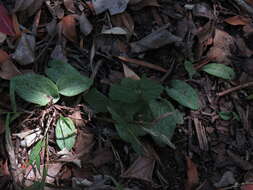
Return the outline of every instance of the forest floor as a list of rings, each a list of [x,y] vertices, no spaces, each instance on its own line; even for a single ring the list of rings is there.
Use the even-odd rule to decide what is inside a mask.
[[[101,0],[1,0],[0,6],[0,189],[31,189],[144,190],[227,190],[231,189],[253,190],[253,19],[253,0]]]

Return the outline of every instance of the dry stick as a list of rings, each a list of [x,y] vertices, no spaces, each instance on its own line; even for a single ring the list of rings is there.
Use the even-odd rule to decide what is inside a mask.
[[[167,70],[157,65],[152,64],[145,61],[143,61],[131,58],[121,56],[117,56],[119,59],[125,62],[133,63],[134,64],[149,68],[155,70],[162,72],[165,72],[166,74]]]
[[[253,8],[249,5],[243,0],[234,0],[240,7],[252,15],[253,15]]]
[[[228,94],[238,90],[252,86],[253,86],[253,80],[252,82],[244,83],[246,84],[239,85],[235,87],[231,88],[219,93],[217,93],[218,97],[219,95],[220,97]]]

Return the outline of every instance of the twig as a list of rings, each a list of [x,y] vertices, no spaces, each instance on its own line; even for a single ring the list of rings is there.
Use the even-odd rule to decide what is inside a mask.
[[[238,90],[252,86],[253,86],[253,81],[251,82],[250,82],[243,84],[237,86],[226,90],[222,92],[217,93],[218,97],[219,95],[220,97],[228,94]]]
[[[167,73],[167,70],[157,65],[152,64],[145,61],[135,59],[121,56],[116,56],[122,61],[132,63],[138,65],[149,68],[155,70],[162,72]]]
[[[249,5],[243,0],[234,0],[239,6],[250,14],[253,15],[253,8]]]

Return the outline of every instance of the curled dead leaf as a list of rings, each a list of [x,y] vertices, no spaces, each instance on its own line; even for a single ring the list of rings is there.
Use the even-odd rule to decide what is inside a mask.
[[[225,22],[231,25],[247,25],[251,23],[251,20],[242,16],[238,15],[232,17],[230,17],[224,20]]]
[[[76,23],[76,15],[72,14],[73,15],[68,15],[62,18],[62,19],[59,24],[60,26],[61,24],[61,31],[58,32],[62,32],[63,35],[69,40],[73,42],[76,42],[77,40]]]
[[[190,190],[199,183],[199,177],[197,168],[194,162],[188,157],[186,157],[187,167],[187,180],[185,186],[185,190]]]

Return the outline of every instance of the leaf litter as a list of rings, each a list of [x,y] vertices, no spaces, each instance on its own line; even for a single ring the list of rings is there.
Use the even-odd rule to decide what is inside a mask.
[[[249,176],[252,169],[252,125],[253,111],[252,107],[253,87],[252,77],[253,33],[252,21],[253,5],[251,0],[219,1],[188,1],[140,0],[98,0],[86,1],[64,0],[15,0],[0,2],[0,131],[1,135],[0,162],[4,169],[1,179],[0,186],[12,189],[20,189],[30,186],[38,189],[49,188],[48,184],[69,189],[77,188],[96,189],[186,189],[231,189],[235,188],[252,189],[252,180]],[[7,179],[10,175],[12,180]]]

